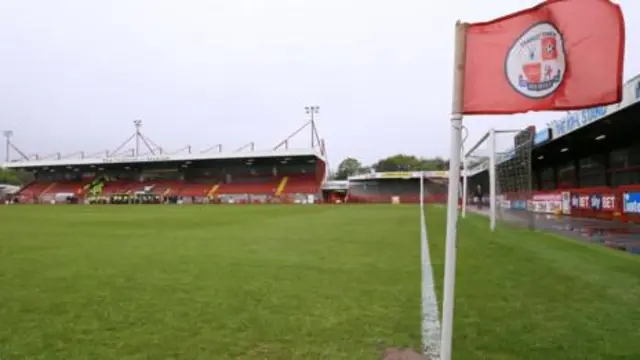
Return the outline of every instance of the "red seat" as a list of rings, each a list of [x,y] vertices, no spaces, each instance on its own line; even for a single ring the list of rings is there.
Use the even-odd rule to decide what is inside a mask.
[[[52,186],[46,189],[46,191],[42,194],[55,194],[62,193],[81,194],[83,186],[84,185],[82,181],[59,181]]]
[[[316,194],[320,192],[320,185],[317,180],[315,175],[300,174],[302,175],[295,175],[289,176],[289,179],[284,189],[283,194]]]
[[[126,193],[135,187],[136,187],[138,183],[133,182],[129,180],[117,180],[105,182],[103,188],[102,195],[108,195],[122,193]]]
[[[220,185],[215,193],[220,195],[229,194],[229,195],[236,194],[265,195],[273,195],[277,189],[279,183],[279,179],[272,177],[266,178],[256,178],[236,179],[232,182]]]
[[[183,186],[177,194],[179,196],[197,196],[195,197],[203,196],[207,196],[209,192],[214,185],[213,181],[204,183],[200,182],[183,182]]]
[[[41,182],[35,181],[23,187],[19,192],[19,196],[20,195],[28,197],[40,196],[45,190],[53,184],[53,182]]]

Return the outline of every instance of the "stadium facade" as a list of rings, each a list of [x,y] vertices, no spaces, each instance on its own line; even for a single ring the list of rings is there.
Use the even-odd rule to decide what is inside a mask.
[[[623,91],[623,101],[618,104],[593,108],[572,112],[541,129],[529,128],[534,132],[531,156],[531,181],[532,191],[527,199],[509,199],[509,195],[501,202],[504,207],[530,210],[537,213],[596,218],[640,223],[640,74],[625,83]],[[487,167],[469,173],[469,189],[478,184],[488,188],[489,179]],[[498,166],[508,163],[513,154],[498,160]]]

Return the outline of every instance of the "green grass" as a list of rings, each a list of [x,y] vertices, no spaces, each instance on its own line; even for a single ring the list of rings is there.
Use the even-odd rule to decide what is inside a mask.
[[[488,231],[488,219],[480,215],[472,215],[460,222],[459,231],[458,262],[454,328],[454,359],[529,360],[551,360],[640,359],[640,257],[597,245],[568,240],[553,234],[536,233],[523,229],[502,226],[495,234]],[[436,284],[442,289],[445,223],[446,215],[443,208],[430,208],[428,214]]]
[[[0,206],[0,360],[37,358],[60,359],[238,359],[359,359],[376,358],[384,347],[396,344],[419,346],[420,309],[418,220],[416,207],[371,207],[343,208],[300,206],[112,206],[102,207],[80,206]]]
[[[418,208],[411,206],[1,206],[0,211],[0,359],[377,359],[385,346],[420,346],[420,266]],[[454,359],[547,359],[639,359],[640,353],[640,257],[522,229],[502,228],[495,234],[489,232],[486,218],[472,215],[460,222],[454,350]],[[437,286],[442,289],[445,210],[435,207],[428,210],[428,225]]]

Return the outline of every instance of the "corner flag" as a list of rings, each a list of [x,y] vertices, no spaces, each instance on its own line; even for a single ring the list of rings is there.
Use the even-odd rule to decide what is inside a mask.
[[[608,0],[547,0],[537,6],[484,23],[466,24],[458,22],[456,26],[451,124],[451,132],[444,289],[443,294],[441,347],[440,360],[451,360],[456,263],[456,246],[463,118],[463,114],[509,114],[533,111],[568,110],[611,104],[621,102],[624,49],[624,22],[620,7]]]
[[[623,83],[624,23],[620,7],[607,0],[549,0],[534,7],[487,22],[468,25],[466,33],[466,51],[464,75],[464,100],[463,109],[465,114],[507,114],[545,110],[567,110],[612,104],[621,101]]]

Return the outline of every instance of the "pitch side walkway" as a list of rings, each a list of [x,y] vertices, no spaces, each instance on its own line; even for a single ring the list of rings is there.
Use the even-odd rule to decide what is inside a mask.
[[[603,220],[539,214],[535,214],[533,219],[535,228],[550,231],[570,237],[579,240],[602,244],[608,247],[630,252],[636,254],[640,254],[640,225],[629,224]],[[527,225],[530,214],[513,211],[502,214],[502,220]],[[473,207],[467,207],[468,211],[482,214],[488,216],[489,214],[488,209],[477,210]]]

